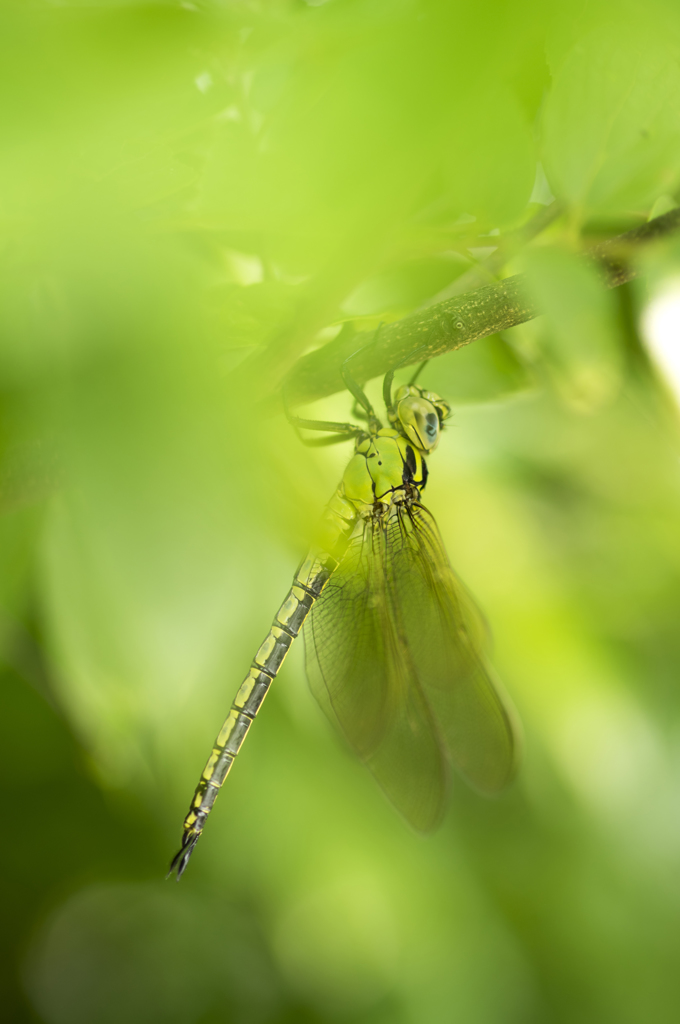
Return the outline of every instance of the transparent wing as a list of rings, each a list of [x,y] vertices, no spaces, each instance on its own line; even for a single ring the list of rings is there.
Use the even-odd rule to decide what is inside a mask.
[[[390,581],[392,601],[419,684],[442,735],[452,764],[475,788],[488,793],[499,792],[510,780],[516,768],[516,735],[513,712],[501,696],[483,654],[486,632],[485,623],[470,594],[452,570],[434,519],[424,506],[413,503],[397,507],[386,524],[387,577]]]
[[[383,522],[366,522],[363,531],[353,538],[345,555],[308,617],[305,627],[307,672],[312,690],[329,717],[337,722],[351,745],[368,766],[392,802],[418,831],[429,831],[439,822],[445,804],[447,769],[442,740],[421,689],[407,643],[395,611],[395,598],[387,535]]]

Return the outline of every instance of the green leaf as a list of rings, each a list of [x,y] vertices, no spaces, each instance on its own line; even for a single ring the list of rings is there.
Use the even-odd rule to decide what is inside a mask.
[[[492,226],[508,224],[520,216],[531,196],[536,170],[535,148],[530,126],[519,104],[506,87],[496,84],[459,98],[454,120],[449,129],[445,159],[445,179],[451,191],[454,207],[461,213],[465,212]]]
[[[360,283],[342,304],[342,311],[351,316],[363,316],[380,313],[395,312],[404,315],[443,289],[470,266],[470,262],[456,252],[451,252],[438,257],[410,261],[388,269],[384,272]]]
[[[680,176],[680,70],[677,59],[660,38],[641,38],[611,28],[596,30],[571,50],[555,79],[544,109],[542,159],[553,193],[572,204],[583,218],[590,214],[621,215],[648,208],[660,193],[672,192]]]
[[[498,335],[493,335],[432,360],[419,379],[420,384],[439,393],[453,404],[478,403],[498,400],[532,388],[534,381],[524,364],[509,345]]]
[[[617,392],[621,379],[621,360],[617,337],[616,310],[613,294],[607,291],[593,269],[575,256],[557,248],[537,248],[526,252],[524,259],[531,293],[545,313],[527,329],[517,329],[512,338],[520,338],[527,356],[532,348],[534,359],[565,402],[579,411],[592,412],[610,400]]]

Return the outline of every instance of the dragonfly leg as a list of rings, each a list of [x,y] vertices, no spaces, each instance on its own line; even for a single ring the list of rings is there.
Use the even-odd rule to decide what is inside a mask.
[[[351,413],[353,417],[359,420],[368,421],[369,418],[367,413],[363,407],[359,403],[355,398],[352,408]]]
[[[349,423],[343,423],[331,421],[314,420],[303,418],[290,414],[286,416],[293,427],[311,430],[324,431],[343,434],[349,437],[365,432],[360,426]]]
[[[311,420],[295,416],[287,413],[287,418],[296,431],[300,440],[304,445],[312,447],[322,447],[342,443],[366,432],[361,428],[349,423],[339,423],[328,421]],[[337,436],[322,438],[305,438],[300,433],[300,428],[319,431],[326,431],[336,434]]]
[[[301,442],[307,446],[320,447],[341,443],[364,433],[363,429],[356,424],[309,419],[297,416],[290,411],[284,387],[282,397],[286,418],[295,429]],[[318,439],[303,438],[300,432],[300,428],[308,430],[323,431],[337,434],[342,436]]]
[[[431,359],[427,358],[419,364],[409,383],[410,385],[414,385],[421,374]]]
[[[392,410],[392,386],[396,368],[393,368],[387,372],[383,380],[383,400],[388,416]]]
[[[383,380],[383,400],[388,414],[393,409],[392,396],[392,388],[394,376],[397,370],[404,366],[416,361],[417,355],[427,347],[424,345],[412,353],[411,352],[394,367],[388,371]],[[429,358],[421,362],[414,375],[408,383],[414,385],[418,377],[429,361]]]
[[[346,386],[355,399],[355,404],[357,404],[363,409],[365,414],[363,418],[367,419],[371,431],[376,431],[381,429],[382,425],[375,412],[368,398],[363,390],[350,373],[349,364],[353,358],[367,346],[362,346],[362,348],[357,350],[344,361],[341,367],[341,373]],[[383,325],[381,321],[376,331],[371,343],[376,342]]]
[[[330,436],[321,438],[304,438],[298,434],[299,439],[304,446],[311,447],[323,447],[330,446],[345,442],[365,432],[357,430],[352,434],[338,434],[334,436]]]

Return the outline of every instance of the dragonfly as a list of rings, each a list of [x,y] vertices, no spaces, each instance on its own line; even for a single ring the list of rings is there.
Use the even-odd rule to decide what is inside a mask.
[[[488,628],[469,591],[452,569],[435,520],[421,499],[428,477],[427,458],[437,447],[451,407],[440,395],[416,385],[419,372],[393,394],[394,369],[383,379],[383,396],[388,425],[384,427],[365,393],[351,375],[348,359],[341,369],[345,384],[354,397],[354,415],[362,424],[304,419],[285,411],[306,445],[323,446],[354,439],[355,451],[322,518],[316,542],[295,573],[291,587],[251,665],[216,740],[184,820],[181,846],[169,867],[179,880],[186,868],[220,790],[293,641],[304,632],[307,674],[313,695],[402,815],[418,833],[432,832],[443,816],[452,769],[483,794],[497,794],[512,780],[517,764],[517,718],[486,657]],[[326,432],[326,437],[303,438],[300,429]]]

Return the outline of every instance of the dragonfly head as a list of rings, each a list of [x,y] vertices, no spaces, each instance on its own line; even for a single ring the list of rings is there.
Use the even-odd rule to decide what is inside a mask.
[[[413,385],[405,385],[398,390],[395,396],[396,417],[395,426],[422,451],[429,452],[434,450],[438,443],[443,422],[450,414],[450,407],[440,396]]]

